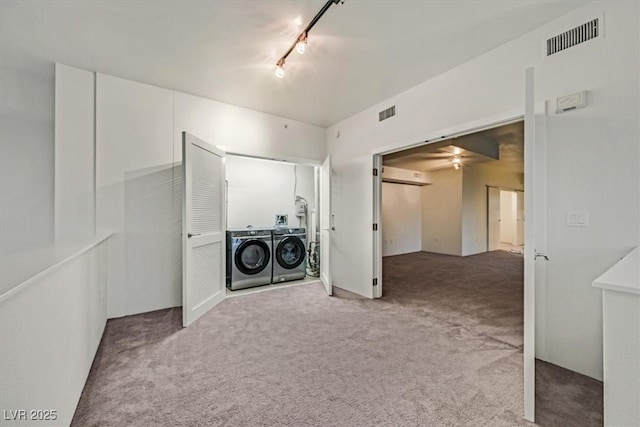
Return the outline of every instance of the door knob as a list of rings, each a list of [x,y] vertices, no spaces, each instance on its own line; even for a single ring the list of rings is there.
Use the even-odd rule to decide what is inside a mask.
[[[189,238],[196,236],[202,235],[200,234],[202,233],[198,233],[192,234],[193,233],[188,233],[187,236]]]
[[[542,257],[547,261],[549,261],[549,257],[544,254],[537,252],[536,251],[534,258],[535,259],[539,258],[537,257]]]

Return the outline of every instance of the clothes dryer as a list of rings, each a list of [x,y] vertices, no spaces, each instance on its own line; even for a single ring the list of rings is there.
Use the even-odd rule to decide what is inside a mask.
[[[307,243],[306,230],[303,228],[277,228],[273,230],[273,251],[274,255],[273,268],[272,283],[278,283],[286,281],[301,279],[305,277],[306,267],[306,241]]]

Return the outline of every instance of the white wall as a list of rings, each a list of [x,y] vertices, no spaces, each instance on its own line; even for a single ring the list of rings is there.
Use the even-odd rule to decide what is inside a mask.
[[[181,162],[182,131],[186,131],[212,144],[225,146],[227,151],[239,154],[245,154],[260,157],[302,162],[321,161],[326,157],[325,136],[325,129],[320,127],[203,98],[174,91],[175,97],[174,138],[175,162]]]
[[[549,233],[551,250],[547,282],[555,291],[549,295],[548,361],[597,378],[602,378],[601,299],[590,290],[590,282],[639,241],[639,136],[638,77],[639,73],[638,6],[637,2],[593,2],[580,9],[422,84],[386,100],[329,128],[327,132],[328,149],[335,161],[333,202],[336,230],[333,235],[332,250],[336,256],[332,265],[335,285],[366,296],[372,296],[373,246],[371,229],[373,200],[371,180],[372,154],[461,131],[501,119],[522,115],[524,111],[524,72],[529,65],[537,67],[536,96],[540,101],[582,89],[592,90],[591,107],[559,116],[549,122],[550,140],[548,182],[555,184],[549,195]],[[546,60],[542,56],[544,40],[603,13],[605,17],[605,37],[577,46]],[[566,211],[577,208],[591,211],[592,226],[585,229],[566,228]],[[377,112],[392,104],[397,106],[398,115],[382,122],[377,122]],[[343,250],[348,240],[351,251]]]
[[[461,256],[462,252],[462,216],[463,196],[462,192],[463,180],[463,171],[452,168],[431,172],[432,185],[422,187],[422,251]]]
[[[97,229],[114,232],[110,248],[111,274],[109,298],[109,318],[181,305],[182,268],[181,261],[182,145],[182,132],[186,131],[213,144],[224,145],[226,150],[238,153],[311,163],[321,161],[325,156],[324,129],[318,127],[206,99],[105,75],[97,74],[96,174]],[[314,187],[312,176],[308,185]]]
[[[107,317],[107,240],[57,267],[43,276],[35,280],[22,291],[0,301],[0,336],[2,340],[0,347],[0,393],[1,397],[0,408],[4,418],[9,410],[29,409],[57,410],[56,421],[2,421],[2,426],[49,425],[69,425],[71,421],[101,339]]]
[[[181,305],[181,270],[176,271],[181,258],[180,248],[172,246],[173,238],[179,237],[181,228],[181,205],[174,204],[174,188],[182,182],[174,179],[173,160],[173,91],[97,74],[96,154],[97,216],[96,221],[98,230],[114,232],[110,246],[110,263],[109,318]]]
[[[228,155],[226,161],[227,197],[228,201],[227,228],[243,228],[250,224],[256,228],[274,227],[276,214],[287,214],[289,226],[308,228],[305,217],[301,219],[295,216],[295,195],[305,198],[308,203],[309,214],[315,201],[314,178],[314,167],[302,165],[264,160],[240,156]]]
[[[92,236],[95,232],[95,168],[94,164],[95,154],[94,150],[95,122],[95,73],[59,64],[56,64],[55,85],[56,89],[55,104],[55,216],[55,237],[57,241],[85,236]]]
[[[382,223],[381,227],[382,235],[382,256],[390,256],[420,251],[422,246],[422,186],[382,182]]]
[[[13,15],[4,9],[13,6],[6,2],[0,2],[0,112],[0,278],[4,282],[6,273],[14,274],[7,262],[8,258],[29,251],[52,246],[54,231],[53,221],[54,205],[54,64],[33,58],[15,48],[10,34],[14,32],[12,27],[23,24],[18,20],[12,19]],[[32,271],[25,274],[36,273]]]
[[[606,270],[638,243],[640,213],[638,209],[639,189],[638,185],[640,141],[639,122],[640,62],[638,33],[640,4],[636,2],[608,2],[605,11],[604,37],[589,47],[585,45],[566,52],[565,58],[573,63],[569,69],[560,57],[549,59],[536,69],[536,96],[538,100],[552,100],[555,96],[583,90],[588,91],[588,108],[555,115],[551,107],[547,115],[537,115],[542,128],[536,130],[543,137],[547,152],[547,254],[550,260],[547,264],[545,352],[538,356],[557,364],[596,378],[602,379],[602,297],[600,292],[590,286],[592,280]],[[567,212],[590,212],[590,227],[568,227]],[[596,9],[595,5],[584,10]]]
[[[523,189],[523,178],[522,174],[503,171],[490,165],[477,164],[463,166],[463,181],[462,248],[462,255],[467,256],[487,251],[487,186]]]

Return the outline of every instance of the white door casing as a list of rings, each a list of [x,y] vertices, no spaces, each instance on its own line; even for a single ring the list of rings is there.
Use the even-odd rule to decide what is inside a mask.
[[[183,161],[183,224],[182,231],[183,255],[183,326],[188,326],[224,299],[226,294],[225,276],[225,234],[226,226],[224,153],[213,146],[183,131],[182,137]]]
[[[373,267],[373,298],[382,298],[382,270],[383,266],[382,259],[382,176],[383,171],[382,156],[378,154],[373,156],[373,168],[377,172],[373,174],[373,201],[374,205],[373,222],[377,225],[377,229],[373,231],[373,254],[374,258]]]
[[[487,247],[487,251],[494,251],[500,248],[500,203],[500,189],[493,187],[487,187],[487,218],[488,222]]]
[[[516,227],[513,244],[516,246],[524,245],[524,193],[520,191],[515,191],[516,203]]]
[[[546,103],[537,100],[535,94],[535,74],[533,68],[528,68],[525,75],[525,159],[524,212],[524,333],[524,417],[531,422],[535,422],[535,359],[545,352],[544,344],[545,328],[543,303],[546,282],[547,256],[547,228],[546,224],[547,206],[546,142],[544,129],[546,125]]]
[[[331,212],[331,160],[328,156],[321,167],[320,194],[320,278],[328,294],[332,295],[330,248],[331,242],[331,232],[333,228],[333,220]]]

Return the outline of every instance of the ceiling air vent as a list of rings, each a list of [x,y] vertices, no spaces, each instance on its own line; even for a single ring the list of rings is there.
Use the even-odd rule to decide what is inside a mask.
[[[383,111],[379,112],[379,120],[380,122],[396,115],[396,107],[395,105]]]
[[[551,38],[546,41],[546,48],[547,56],[550,56],[564,50],[594,38],[598,37],[600,30],[600,20],[597,18],[584,24]]]

